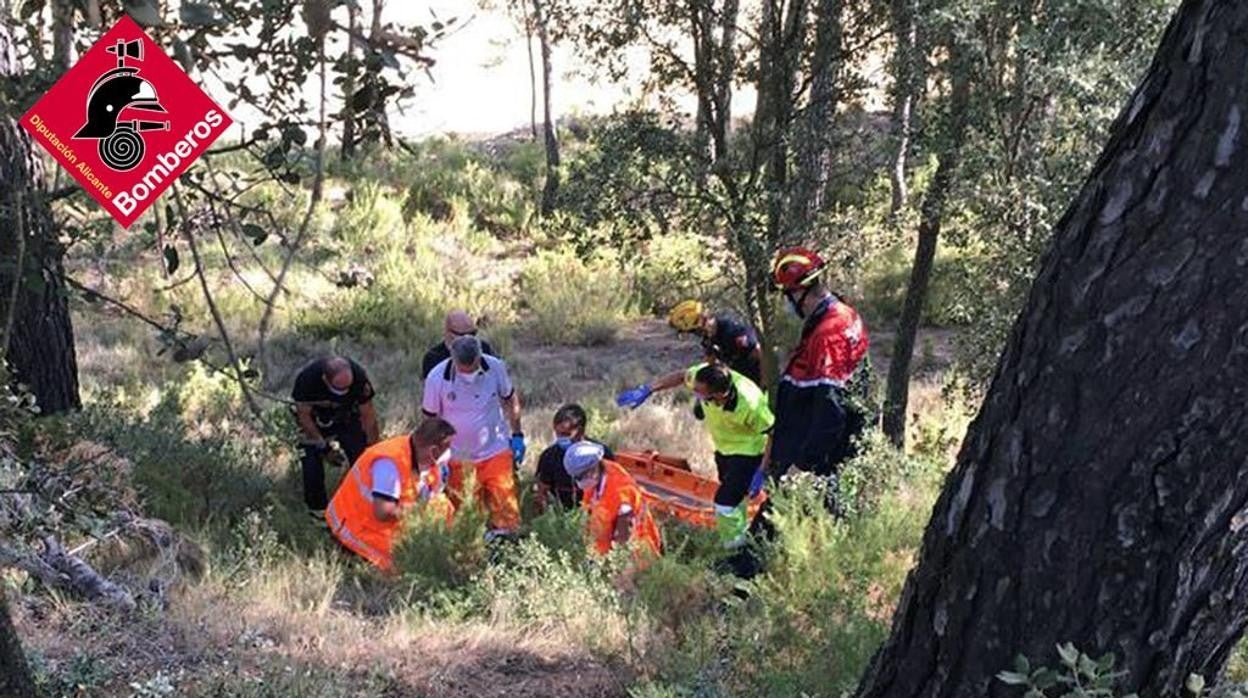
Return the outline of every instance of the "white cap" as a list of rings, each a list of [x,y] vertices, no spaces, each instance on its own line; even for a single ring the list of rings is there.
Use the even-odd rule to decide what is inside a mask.
[[[605,453],[603,446],[590,441],[580,441],[569,446],[565,453],[563,461],[564,468],[568,475],[574,478],[578,478],[587,472],[601,461]]]

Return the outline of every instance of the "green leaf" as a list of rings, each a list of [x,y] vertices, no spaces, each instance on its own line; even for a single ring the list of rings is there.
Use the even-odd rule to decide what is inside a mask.
[[[1020,653],[1014,660],[1013,667],[1016,672],[1023,674],[1030,674],[1031,670],[1029,659]]]
[[[1064,665],[1073,669],[1077,667],[1080,654],[1071,642],[1057,645],[1056,649]]]
[[[242,225],[243,233],[252,239],[253,245],[258,246],[262,244],[268,237],[268,233],[260,226],[253,223],[246,223]]]
[[[187,44],[180,39],[174,38],[173,45],[174,58],[182,67],[184,71],[189,72],[192,70],[194,63],[190,49]]]
[[[173,245],[166,245],[163,251],[163,255],[167,273],[171,275],[176,272],[180,265],[179,255],[176,249]]]
[[[1193,673],[1188,676],[1185,685],[1186,690],[1191,694],[1195,696],[1201,696],[1205,688],[1205,680],[1203,676]]]
[[[146,28],[163,27],[164,23],[155,0],[123,0],[123,6],[127,14],[136,22]]]
[[[1029,685],[1029,676],[1023,673],[1008,671],[1001,671],[995,677],[1003,683],[1010,685]]]
[[[1098,673],[1097,663],[1085,654],[1080,654],[1078,662],[1078,670],[1084,675],[1088,677],[1095,677]]]
[[[216,13],[214,8],[207,3],[197,2],[183,2],[180,8],[180,19],[183,24],[195,27],[208,27],[220,25],[223,20]]]
[[[1056,686],[1059,682],[1059,676],[1055,670],[1048,668],[1043,668],[1037,670],[1032,676],[1032,684],[1037,688],[1043,690],[1047,690]]]

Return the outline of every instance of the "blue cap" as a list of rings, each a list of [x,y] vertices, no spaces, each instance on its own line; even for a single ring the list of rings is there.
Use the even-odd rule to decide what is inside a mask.
[[[587,472],[601,461],[605,453],[603,446],[589,441],[581,441],[573,444],[566,450],[563,461],[564,468],[568,475],[574,478],[578,478]]]

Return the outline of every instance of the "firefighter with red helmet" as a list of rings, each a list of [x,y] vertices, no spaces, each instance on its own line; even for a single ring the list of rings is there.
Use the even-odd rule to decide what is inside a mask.
[[[790,466],[832,479],[830,493],[834,498],[840,465],[853,454],[854,440],[868,421],[865,411],[851,395],[851,384],[861,379],[865,369],[869,341],[867,329],[856,310],[829,290],[822,280],[827,264],[816,252],[802,247],[791,247],[779,250],[772,268],[773,283],[784,295],[790,311],[803,321],[799,343],[790,355],[781,375],[777,392],[771,461],[773,475],[783,474]]]

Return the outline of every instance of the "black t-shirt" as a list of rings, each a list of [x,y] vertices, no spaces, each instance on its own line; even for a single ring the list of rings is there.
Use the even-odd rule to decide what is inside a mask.
[[[358,415],[359,406],[368,403],[373,399],[375,392],[366,372],[359,364],[352,360],[348,359],[352,372],[352,385],[344,395],[335,395],[326,383],[324,377],[326,358],[321,358],[308,363],[297,375],[291,397],[296,403],[308,403],[312,405],[314,417],[319,427],[325,427],[346,422]]]
[[[716,327],[713,336],[702,338],[702,347],[707,354],[715,357],[733,370],[745,376],[761,386],[761,365],[754,352],[758,346],[758,341],[754,332],[748,326],[725,314],[715,315]]]
[[[568,475],[563,463],[566,448],[555,442],[540,454],[537,470],[537,478],[539,482],[549,487],[556,498],[565,509],[571,509],[579,506],[580,494],[572,477]],[[614,456],[610,448],[592,439],[588,440],[602,445],[605,451],[604,458],[613,460]]]
[[[422,379],[428,376],[431,371],[440,363],[450,357],[450,351],[442,341],[429,348],[422,360],[422,368],[421,373]],[[494,351],[491,345],[486,341],[482,339],[481,344],[483,353],[501,359]]]

